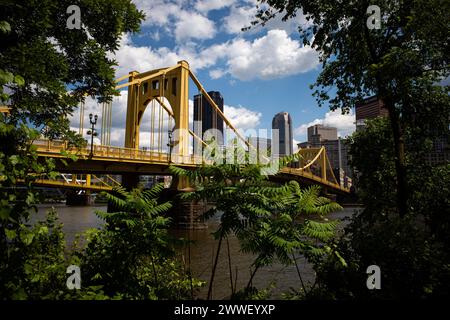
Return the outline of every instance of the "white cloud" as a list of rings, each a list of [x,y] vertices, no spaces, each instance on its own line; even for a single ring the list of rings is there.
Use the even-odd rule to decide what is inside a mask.
[[[154,0],[150,1],[146,0],[133,0],[139,10],[142,10],[145,14],[145,20],[143,23],[144,26],[150,25],[151,26],[155,25],[160,26],[169,25],[171,16],[175,14],[181,10],[180,4],[174,1],[160,0]]]
[[[210,20],[206,17],[200,14],[195,12],[182,11],[177,16],[178,20],[175,24],[175,37],[177,41],[182,42],[186,41],[190,39],[209,39],[213,38],[216,33],[215,25],[213,21]]]
[[[216,79],[220,78],[226,74],[226,71],[222,69],[214,69],[210,71],[209,74],[212,79]]]
[[[257,20],[256,15],[258,10],[256,6],[259,5],[259,9],[264,10],[268,8],[267,4],[262,4],[255,1],[249,1],[248,5],[240,3],[232,6],[230,10],[229,15],[223,18],[223,30],[230,34],[237,34],[242,33],[242,28],[251,26],[251,22]],[[298,12],[296,16],[285,21],[282,21],[282,17],[284,16],[284,12],[277,14],[274,18],[266,22],[264,26],[260,25],[253,26],[250,30],[245,31],[246,34],[258,32],[262,30],[285,30],[288,35],[298,31],[299,26],[305,27],[310,24],[302,13]]]
[[[300,42],[289,37],[285,30],[271,30],[266,35],[251,41],[239,38],[220,44],[216,44],[199,51],[194,44],[188,44],[172,49],[162,47],[155,49],[143,46],[138,47],[133,44],[128,35],[123,37],[120,47],[115,56],[119,66],[115,75],[120,76],[134,70],[143,71],[175,65],[180,60],[189,61],[191,69],[196,70],[214,67],[210,72],[211,78],[216,79],[228,74],[233,78],[241,80],[264,79],[275,79],[310,71],[318,66],[319,62],[317,52],[309,47],[303,46]]]
[[[298,127],[294,130],[295,135],[301,139],[301,141],[306,141],[307,128],[316,124],[321,124],[332,127],[336,127],[338,131],[338,136],[343,137],[352,134],[355,130],[355,116],[352,110],[347,114],[342,114],[340,110],[333,111],[326,112],[324,119],[316,119],[308,123],[302,125]]]
[[[125,75],[134,70],[142,72],[158,68],[171,66],[176,64],[180,60],[182,60],[178,54],[165,47],[161,47],[157,49],[153,49],[149,47],[142,46],[138,47],[132,43],[128,35],[124,35],[122,38],[120,47],[114,57],[118,63],[118,66],[116,70],[116,76],[119,77]]]
[[[256,6],[233,6],[230,11],[230,14],[223,19],[224,23],[223,28],[227,33],[231,34],[235,34],[240,33],[243,27],[247,27],[251,25],[250,23],[255,19],[256,11]]]
[[[231,5],[236,1],[234,0],[198,0],[196,4],[195,3],[195,7],[198,11],[206,13],[213,10],[218,10],[227,7]]]
[[[299,147],[298,149],[298,143],[302,142],[301,141],[294,139],[293,140],[293,151],[294,153],[298,151]]]
[[[315,50],[309,47],[302,46],[299,41],[294,40],[283,30],[270,30],[265,36],[256,39],[251,42],[243,39],[238,39],[228,44],[226,53],[227,59],[228,72],[234,77],[241,80],[251,80],[256,78],[265,79],[274,79],[306,72],[311,70],[317,67],[319,63],[318,56]]]
[[[256,129],[260,122],[262,115],[260,112],[256,112],[241,106],[237,107],[232,106],[224,105],[224,114],[237,129],[245,130],[248,129]]]
[[[144,12],[146,16],[143,26],[160,27],[165,37],[174,37],[177,42],[183,43],[192,39],[212,39],[216,33],[215,23],[207,18],[206,14],[210,10],[219,9],[229,5],[234,1],[227,0],[222,3],[218,0],[208,1],[200,1],[196,3],[195,7],[198,11],[193,10],[192,1],[184,0],[135,0],[136,7]],[[160,35],[160,30],[156,29],[152,29],[153,34],[150,36],[154,39],[159,39]]]

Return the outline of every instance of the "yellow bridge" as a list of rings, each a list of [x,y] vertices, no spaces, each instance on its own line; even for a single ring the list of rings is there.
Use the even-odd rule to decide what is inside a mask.
[[[110,190],[119,183],[112,179],[110,175],[169,175],[169,165],[176,165],[188,168],[194,168],[205,162],[200,155],[208,145],[202,138],[203,131],[194,125],[192,107],[189,103],[189,82],[193,83],[196,88],[198,101],[207,101],[216,124],[218,118],[223,121],[229,142],[231,137],[249,151],[256,149],[233,125],[206,91],[200,82],[189,68],[187,61],[180,61],[176,66],[139,73],[134,71],[118,79],[116,89],[128,88],[124,147],[111,146],[112,102],[102,104],[100,145],[91,144],[83,148],[70,147],[63,141],[38,140],[34,142],[40,157],[56,159],[57,169],[65,174],[71,174],[70,178],[50,179],[43,177],[35,182],[41,185],[83,189],[88,190]],[[348,193],[349,189],[345,188],[338,183],[331,167],[324,147],[318,148],[299,149],[300,159],[296,165],[280,169],[273,179],[298,180],[305,183],[321,185],[331,192]],[[150,114],[150,137],[145,142],[140,136],[140,129],[144,113],[147,109]],[[85,134],[84,121],[84,102],[79,107],[80,117],[80,134]],[[188,181],[180,179],[176,188],[181,189],[188,187]],[[67,154],[75,155],[78,159],[74,161],[68,160]],[[197,120],[202,121],[202,110]],[[83,179],[77,179],[83,175]]]

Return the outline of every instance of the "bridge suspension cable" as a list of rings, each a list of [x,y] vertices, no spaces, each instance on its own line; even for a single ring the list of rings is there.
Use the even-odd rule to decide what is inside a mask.
[[[265,162],[272,160],[259,152],[258,144],[254,145],[238,131],[211,97],[193,73],[189,69],[187,63],[181,62],[176,66],[163,69],[154,70],[143,73],[133,72],[121,78],[116,83],[128,79],[127,83],[117,85],[116,89],[128,87],[127,124],[125,142],[127,148],[111,147],[112,103],[102,103],[102,137],[100,146],[94,146],[94,155],[99,159],[111,161],[116,158],[118,162],[142,163],[152,162],[163,166],[170,162],[192,166],[199,165],[195,160],[195,145],[207,146],[203,134],[205,128],[200,128],[199,124],[204,122],[208,115],[209,127],[215,128],[222,127],[219,122],[223,121],[224,127],[223,133],[231,134],[230,137],[223,137],[223,145],[232,140],[234,144],[241,143],[246,151],[256,150],[258,157],[258,162],[261,155]],[[317,149],[301,149],[299,152],[301,156],[297,165],[292,165],[281,170],[282,174],[306,178],[318,182],[336,189],[340,188],[332,169],[324,148]],[[195,117],[190,111],[188,83],[192,79],[198,91],[196,104],[197,108]],[[189,133],[184,136],[176,135],[174,141],[169,141],[169,131],[180,128]],[[47,153],[57,156],[56,148],[47,143],[40,146]],[[139,142],[141,125],[147,140],[146,129],[150,127],[148,141]],[[83,133],[84,105],[80,105],[80,132]],[[178,145],[180,151],[172,158],[169,153],[174,145]],[[142,119],[146,109],[150,124]],[[149,150],[140,150],[140,146],[149,146]],[[81,156],[87,153],[83,149]],[[207,107],[212,109],[206,111]],[[170,146],[169,150],[165,146]]]

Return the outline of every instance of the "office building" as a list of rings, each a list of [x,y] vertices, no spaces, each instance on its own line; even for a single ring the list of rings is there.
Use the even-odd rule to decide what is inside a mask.
[[[217,140],[219,145],[224,145],[224,125],[223,120],[220,116],[217,111],[208,101],[203,95],[194,95],[194,132],[198,137],[204,138],[204,133],[211,129],[216,129],[220,132],[220,136],[215,136]],[[209,91],[208,94],[216,104],[222,113],[224,109],[224,101],[223,97],[220,92],[216,91]],[[194,138],[194,149],[199,142]],[[201,123],[201,129],[199,128]]]
[[[315,143],[320,143],[321,141],[330,140],[337,140],[337,128],[333,127],[329,127],[319,124],[308,127],[307,131],[308,135],[308,142]]]
[[[273,117],[272,124],[272,139],[273,143],[278,143],[278,155],[282,156],[287,155],[291,155],[293,152],[293,138],[292,121],[289,113],[285,112],[280,112]],[[278,130],[278,139],[276,139],[276,131],[274,130]],[[275,150],[272,151],[276,152]]]
[[[260,137],[249,137],[247,141],[255,148],[257,153],[261,156],[265,156],[267,157],[271,156],[271,139]]]
[[[260,137],[249,137],[248,140],[249,143],[257,149],[260,150],[269,152],[271,148],[271,139]]]
[[[356,130],[358,131],[365,127],[364,121],[369,119],[373,119],[377,117],[388,117],[388,111],[384,104],[382,100],[377,98],[376,95],[368,98],[364,99],[362,103],[356,104],[355,108],[356,118]],[[426,155],[425,160],[431,165],[437,165],[447,163],[450,161],[450,144],[447,137],[443,136],[434,139],[432,147],[428,154]]]
[[[365,127],[365,120],[372,119],[382,116],[383,117],[388,116],[388,111],[385,107],[383,101],[374,96],[362,100],[364,101],[355,105],[356,126],[356,130],[358,131]]]

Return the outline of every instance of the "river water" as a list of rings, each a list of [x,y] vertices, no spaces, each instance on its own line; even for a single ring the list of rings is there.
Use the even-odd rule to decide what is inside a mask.
[[[189,247],[179,248],[178,253],[180,259],[184,260],[186,266],[190,266],[194,278],[209,281],[218,241],[210,234],[218,227],[219,217],[217,216],[209,220],[208,229],[200,230],[180,230],[174,229],[170,230],[171,234],[180,238],[190,239],[195,242]],[[250,268],[254,256],[240,252],[238,240],[234,237],[229,237],[228,242],[223,241],[213,289],[213,299],[223,299],[229,297],[231,290],[230,271],[228,255],[228,246],[231,259],[233,281],[236,280],[238,290],[246,286],[250,273]],[[51,205],[39,205],[37,213],[31,217],[32,222],[44,219],[47,211],[53,207],[56,209],[68,243],[70,245],[78,234],[90,228],[100,228],[104,222],[95,215],[94,210],[106,211],[106,206],[67,206],[63,204],[53,204]],[[272,287],[271,292],[271,298],[280,298],[283,293],[288,292],[292,288],[299,289],[301,285],[295,266],[283,266],[278,264],[263,268],[257,272],[252,284],[259,289]],[[299,256],[298,263],[303,281],[307,283],[313,283],[315,276],[312,266]],[[348,207],[341,211],[333,213],[327,216],[331,219],[342,220],[341,227],[346,224],[345,218],[349,217],[360,208]],[[207,284],[195,294],[200,298],[206,298],[208,288]]]

